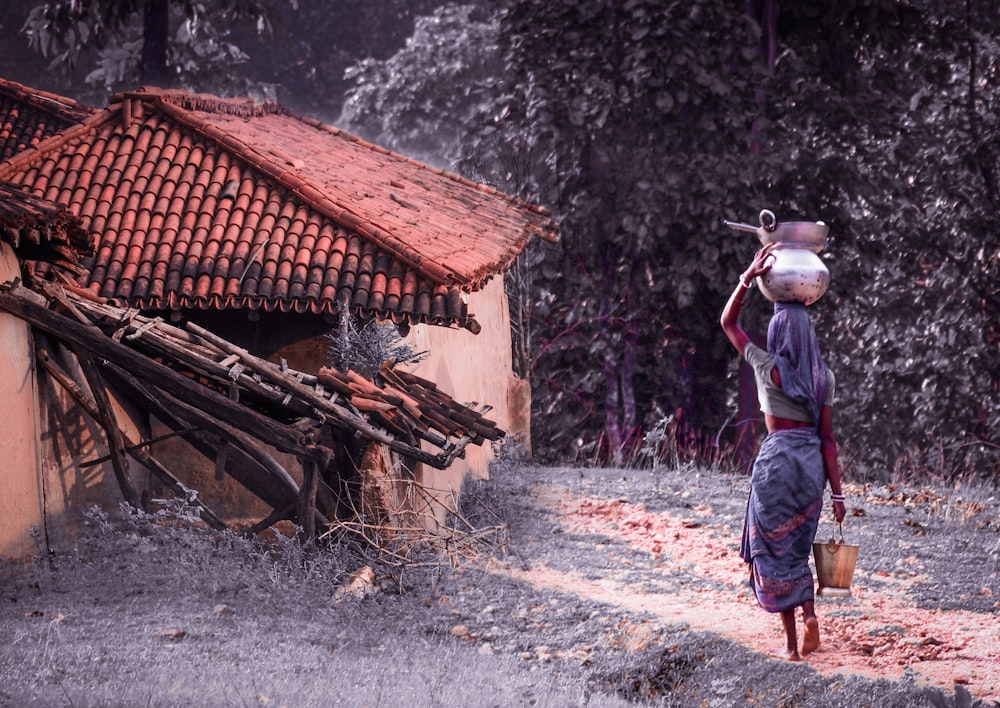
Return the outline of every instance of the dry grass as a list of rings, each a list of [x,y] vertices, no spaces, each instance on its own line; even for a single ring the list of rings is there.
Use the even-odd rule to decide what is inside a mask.
[[[312,550],[286,537],[276,537],[268,544],[194,527],[178,507],[157,517],[125,512],[112,518],[96,509],[89,516],[90,531],[71,556],[38,558],[31,567],[5,567],[0,646],[0,704],[22,706],[509,706],[625,705],[619,698],[585,699],[586,686],[516,652],[489,652],[487,643],[453,630],[462,620],[449,558],[411,555],[407,564],[394,554],[385,564],[368,548],[347,541]],[[337,592],[365,565],[374,569],[375,584],[353,592]]]

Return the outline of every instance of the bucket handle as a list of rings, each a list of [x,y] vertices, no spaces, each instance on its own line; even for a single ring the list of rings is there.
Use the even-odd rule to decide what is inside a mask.
[[[836,541],[832,536],[826,545],[828,552],[832,554],[837,552],[844,543],[843,526],[842,522],[838,522],[838,526],[840,538]]]

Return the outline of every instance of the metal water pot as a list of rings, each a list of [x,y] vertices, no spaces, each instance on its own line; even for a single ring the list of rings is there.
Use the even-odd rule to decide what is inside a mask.
[[[755,233],[762,244],[776,243],[772,267],[765,275],[755,279],[764,297],[773,302],[797,301],[809,306],[819,299],[827,290],[830,278],[829,271],[818,255],[826,244],[830,228],[822,222],[789,222],[779,223],[772,212],[765,209],[759,215],[760,227],[724,221],[725,225],[738,230]]]

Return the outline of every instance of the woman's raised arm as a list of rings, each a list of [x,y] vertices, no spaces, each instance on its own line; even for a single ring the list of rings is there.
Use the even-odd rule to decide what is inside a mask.
[[[776,244],[769,244],[757,252],[747,269],[741,276],[739,282],[731,295],[724,308],[720,320],[721,329],[742,357],[746,344],[750,341],[749,337],[738,324],[739,315],[741,310],[745,293],[750,289],[753,278],[766,274],[773,264],[773,251]]]

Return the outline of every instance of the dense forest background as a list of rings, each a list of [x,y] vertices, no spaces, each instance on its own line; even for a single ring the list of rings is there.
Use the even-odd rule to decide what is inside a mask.
[[[36,6],[30,1],[0,9],[0,75],[102,107],[111,92],[147,83],[226,95],[248,94],[275,101],[427,162],[454,170],[549,207],[561,223],[561,243],[533,245],[509,275],[517,369],[534,387],[534,453],[549,460],[619,464],[681,455],[718,456],[744,465],[761,430],[744,375],[717,324],[721,308],[757,245],[752,236],[726,229],[722,219],[755,223],[759,209],[770,208],[783,220],[823,220],[832,227],[825,256],[833,278],[828,292],[811,310],[839,387],[835,423],[849,479],[997,477],[1000,446],[1000,184],[1000,0],[844,0],[840,2],[755,0],[488,0],[460,4],[419,0],[202,0],[55,0]],[[758,337],[766,328],[770,305],[757,295],[744,311],[743,326]]]

